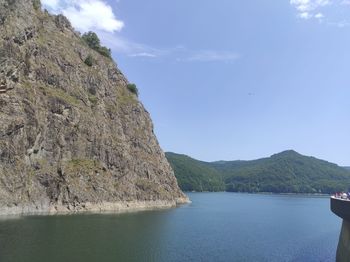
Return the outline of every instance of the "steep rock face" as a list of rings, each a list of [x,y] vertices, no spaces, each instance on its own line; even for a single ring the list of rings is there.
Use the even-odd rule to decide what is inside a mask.
[[[68,20],[62,16],[53,16],[41,11],[38,0],[0,0],[0,194],[0,213],[13,213],[100,210],[113,210],[136,206],[142,207],[164,205],[168,206],[188,200],[178,187],[177,182],[153,132],[153,126],[149,115],[135,95],[127,89],[127,80],[117,68],[113,61],[89,48],[71,26]],[[83,62],[91,54],[94,65],[90,67]]]

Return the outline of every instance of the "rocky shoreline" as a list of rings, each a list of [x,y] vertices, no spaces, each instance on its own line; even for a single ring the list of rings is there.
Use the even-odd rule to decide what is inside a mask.
[[[43,215],[77,214],[80,213],[121,213],[151,210],[172,208],[176,207],[180,205],[191,203],[191,201],[187,198],[179,198],[175,200],[165,200],[143,201],[130,201],[110,202],[92,203],[88,202],[77,206],[70,205],[66,205],[61,203],[55,205],[43,202],[38,205],[33,204],[13,206],[14,207],[0,207],[0,217],[9,216]]]

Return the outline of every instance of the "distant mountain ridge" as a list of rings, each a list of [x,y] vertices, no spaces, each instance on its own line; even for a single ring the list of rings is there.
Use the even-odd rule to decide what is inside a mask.
[[[234,161],[227,161],[205,162],[194,159],[187,156],[173,153],[166,153],[167,158],[174,170],[180,186],[184,191],[202,191],[198,183],[205,184],[205,191],[219,191],[242,192],[262,192],[285,193],[332,193],[336,191],[347,191],[350,186],[350,168],[344,168],[332,163],[309,156],[304,156],[293,150],[288,150],[268,157],[255,160],[245,161],[240,160]]]

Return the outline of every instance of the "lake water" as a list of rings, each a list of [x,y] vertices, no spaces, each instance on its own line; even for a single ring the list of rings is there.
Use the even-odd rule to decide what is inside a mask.
[[[189,194],[193,203],[174,209],[114,215],[77,215],[55,216],[33,216],[16,219],[0,219],[0,261],[32,262],[119,261],[273,261],[307,261],[334,261],[337,243],[342,221],[330,212],[328,198],[293,196],[237,194],[231,193],[193,193]]]

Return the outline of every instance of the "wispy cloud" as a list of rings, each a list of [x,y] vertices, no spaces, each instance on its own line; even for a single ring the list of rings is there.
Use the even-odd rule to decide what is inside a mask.
[[[349,27],[350,25],[350,21],[344,20],[335,22],[331,21],[327,22],[327,24],[331,26],[335,26],[340,28]]]
[[[146,57],[151,58],[160,57],[165,55],[165,53],[170,52],[166,49],[154,48],[153,47],[130,40],[123,37],[118,34],[114,34],[102,31],[98,31],[98,34],[102,40],[103,44],[110,47],[114,52],[123,54],[127,55],[131,57]]]
[[[124,23],[117,19],[113,11],[112,7],[102,0],[42,0],[43,7],[54,13],[63,13],[71,22],[76,29],[82,32],[93,30],[99,35],[103,44],[111,48],[114,54],[122,54],[132,58],[173,60],[179,62],[228,62],[237,60],[240,56],[235,52],[231,51],[209,50],[192,50],[182,46],[158,48],[136,42],[121,36],[118,32],[124,27]]]
[[[59,2],[61,1],[57,0],[41,0],[42,5],[47,8],[51,9],[55,9],[54,10],[58,8],[59,6]]]
[[[325,16],[321,13],[318,13],[313,16],[318,19],[323,19],[324,17]]]
[[[237,60],[240,56],[238,53],[234,52],[223,51],[205,50],[201,50],[199,51],[195,51],[189,52],[187,57],[178,59],[179,61],[196,62],[228,62]]]
[[[131,57],[140,57],[153,58],[158,57],[154,54],[144,52],[140,53],[135,53],[128,55]]]
[[[62,13],[68,17],[74,27],[80,31],[85,32],[91,30],[100,30],[110,32],[114,32],[119,31],[124,27],[124,23],[118,19],[116,17],[111,6],[101,0],[42,0],[43,7],[54,13]]]
[[[306,20],[316,20],[323,24],[340,27],[344,27],[350,25],[350,18],[347,13],[349,9],[350,5],[350,0],[290,0],[290,4],[295,8],[297,12],[297,16],[301,19]]]
[[[324,17],[324,16],[321,12],[317,11],[321,8],[331,4],[331,0],[290,0],[290,4],[296,8],[298,12],[298,16],[303,19],[308,19],[315,18],[319,19]]]
[[[240,58],[240,55],[236,52],[232,51],[210,50],[195,50],[187,48],[183,45],[179,45],[172,47],[161,47],[157,48],[147,45],[138,43],[134,41],[124,38],[117,34],[113,34],[106,32],[98,32],[104,44],[108,46],[112,49],[114,53],[124,54],[131,58],[153,59],[172,60],[178,62],[231,62],[236,60]]]

